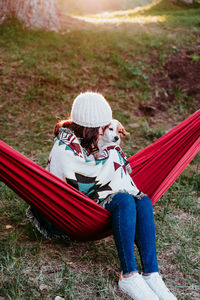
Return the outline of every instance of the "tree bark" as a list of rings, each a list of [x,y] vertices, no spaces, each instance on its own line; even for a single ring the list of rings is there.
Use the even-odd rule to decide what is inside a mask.
[[[15,16],[24,22],[27,27],[43,28],[44,29],[58,31],[61,27],[60,17],[60,13],[55,0],[0,0],[0,24],[4,22],[7,17],[11,16]]]

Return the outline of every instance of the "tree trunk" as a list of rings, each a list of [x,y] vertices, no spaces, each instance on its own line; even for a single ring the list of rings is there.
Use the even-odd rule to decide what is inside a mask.
[[[60,14],[58,8],[56,4],[56,0],[0,0],[0,24],[3,23],[5,19],[9,16],[15,16],[21,20],[23,20],[26,26],[31,27],[40,28],[57,31],[61,28],[60,19]]]

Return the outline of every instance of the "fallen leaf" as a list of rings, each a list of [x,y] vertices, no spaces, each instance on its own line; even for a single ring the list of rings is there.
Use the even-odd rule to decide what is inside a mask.
[[[140,127],[140,124],[136,123],[132,123],[128,125],[130,126],[129,127],[134,129]]]
[[[41,284],[39,287],[40,290],[44,293],[48,291],[48,286],[44,284]]]
[[[14,227],[11,225],[6,225],[6,229],[10,229]]]

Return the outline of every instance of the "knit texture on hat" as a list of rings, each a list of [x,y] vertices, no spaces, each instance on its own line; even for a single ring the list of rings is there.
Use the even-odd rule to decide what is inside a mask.
[[[72,107],[71,114],[71,118],[73,122],[79,125],[86,127],[92,127],[92,128],[104,126],[108,125],[111,122],[112,118],[112,111],[110,106],[103,96],[101,94],[92,92],[85,92],[87,93],[82,93],[77,96],[74,101]]]

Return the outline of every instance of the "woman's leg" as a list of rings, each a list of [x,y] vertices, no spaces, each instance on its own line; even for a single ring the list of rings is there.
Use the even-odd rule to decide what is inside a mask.
[[[143,278],[148,285],[152,290],[159,298],[159,300],[178,300],[170,291],[166,286],[158,272],[158,267],[156,251],[156,242],[154,221],[152,204],[150,199],[146,195],[140,200],[136,200],[137,221],[136,224],[136,236],[135,241],[138,247],[140,253],[143,269],[143,273],[149,276],[143,276]]]
[[[154,272],[158,272],[158,267],[156,251],[156,240],[154,220],[152,202],[146,195],[139,200],[135,200],[136,206],[136,211],[137,217],[136,226],[135,241],[137,246],[139,250],[140,255],[144,274],[148,274]]]
[[[126,193],[117,193],[113,198],[111,202],[106,204],[105,208],[111,211],[112,215],[113,233],[123,274],[127,275],[121,276],[118,283],[120,289],[127,294],[134,300],[159,300],[158,298],[141,276],[137,273],[137,269],[135,260],[134,249],[135,232],[136,224],[136,206],[134,198],[130,194]]]
[[[113,233],[123,274],[129,274],[133,273],[132,276],[126,278],[122,277],[119,281],[119,288],[135,300],[176,300],[176,297],[167,289],[158,272],[158,268],[156,250],[155,230],[152,205],[151,200],[145,196],[140,200],[136,200],[130,195],[126,193],[118,193],[113,198],[111,202],[106,204],[104,207],[112,213]],[[134,240],[137,244],[140,252],[144,274],[153,273],[149,276],[142,276],[137,273],[134,251]]]
[[[116,245],[121,266],[123,274],[128,274],[133,272],[137,272],[137,268],[135,260],[134,249],[135,232],[136,224],[136,207],[134,199],[130,194],[126,193],[117,193],[112,199],[112,201],[106,204],[104,207],[112,213],[112,225],[114,238]]]

